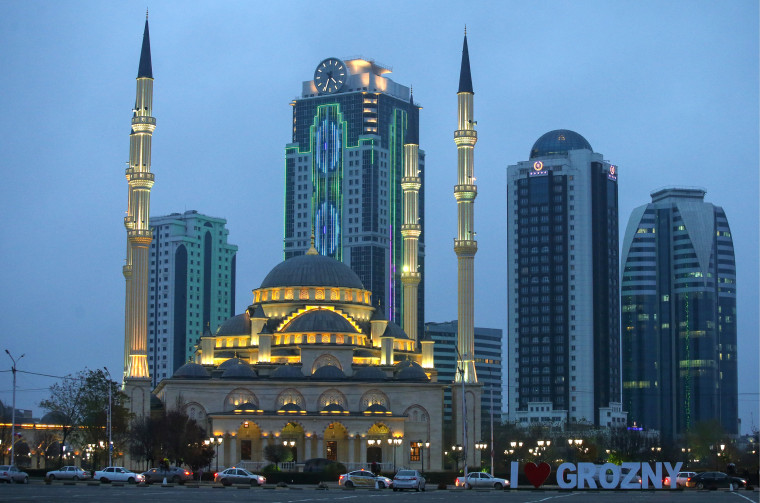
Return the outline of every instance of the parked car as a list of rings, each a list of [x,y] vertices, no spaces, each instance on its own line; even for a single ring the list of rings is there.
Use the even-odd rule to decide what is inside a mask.
[[[93,478],[105,483],[114,482],[121,482],[136,483],[143,482],[144,478],[142,474],[135,473],[123,467],[115,466],[111,466],[95,472]]]
[[[712,471],[714,472],[702,472],[688,478],[686,483],[686,487],[694,487],[698,489],[710,489],[722,487],[729,487],[731,484],[735,487],[745,487],[747,482],[744,478],[730,476],[725,473]]]
[[[63,479],[68,480],[84,480],[90,478],[90,473],[77,466],[65,466],[59,469],[47,472],[46,477],[49,480]]]
[[[415,470],[399,470],[393,478],[393,490],[397,491],[405,489],[414,489],[418,492],[420,491],[425,491],[426,480],[421,473]]]
[[[679,488],[686,487],[686,482],[688,478],[696,475],[696,472],[688,472],[679,472],[676,477],[676,487]],[[663,487],[670,487],[670,477],[666,475],[663,479]]]
[[[393,487],[393,480],[383,476],[375,476],[371,471],[362,469],[343,474],[339,476],[339,485],[347,488],[358,487],[374,487],[377,481],[377,488],[384,488]]]
[[[26,484],[30,481],[27,473],[19,470],[16,465],[0,465],[0,482],[5,482],[9,483],[13,482]]]
[[[266,483],[266,479],[263,475],[254,474],[245,469],[232,467],[220,472],[214,474],[214,482],[219,482],[227,486],[233,484],[247,484],[261,486]]]
[[[193,473],[190,471],[180,467],[173,466],[165,470],[158,468],[152,468],[142,473],[145,483],[162,483],[165,478],[169,482],[181,484],[193,478]]]
[[[484,488],[505,489],[510,486],[510,482],[505,479],[493,477],[490,474],[481,472],[472,472],[467,474],[466,485],[468,489],[477,488]],[[455,484],[456,487],[465,487],[465,477],[457,477]]]

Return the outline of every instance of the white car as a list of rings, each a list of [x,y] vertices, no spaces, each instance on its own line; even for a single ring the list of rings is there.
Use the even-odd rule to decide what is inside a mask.
[[[467,474],[466,486],[468,489],[477,488],[484,488],[505,489],[509,487],[510,485],[509,481],[505,479],[493,477],[490,474],[482,472],[472,472]],[[455,484],[456,487],[465,487],[465,481],[464,477],[457,477]]]
[[[90,473],[77,466],[65,466],[57,470],[47,472],[46,477],[49,480],[63,479],[70,480],[84,480],[90,478]]]
[[[233,484],[249,484],[253,486],[261,486],[266,483],[266,479],[263,475],[255,474],[247,470],[240,468],[232,467],[220,472],[216,473],[213,480],[226,486]]]
[[[14,482],[19,483],[28,484],[29,480],[28,474],[26,472],[20,471],[16,465],[0,465],[0,481],[4,481],[8,483]]]
[[[144,481],[144,475],[132,472],[123,467],[114,466],[105,468],[99,471],[96,471],[93,478],[105,483],[114,482],[118,482],[139,483]]]
[[[676,480],[676,487],[686,487],[686,483],[689,478],[696,476],[696,472],[686,471],[684,472],[678,472]]]
[[[417,491],[425,491],[426,479],[416,470],[399,470],[394,477],[393,482],[393,491],[397,491],[405,489],[413,489]]]
[[[371,471],[365,470],[356,470],[339,476],[339,486],[342,486],[346,488],[361,487],[367,487],[372,488],[376,486],[379,488],[388,488],[393,486],[393,481],[385,476],[375,476]]]

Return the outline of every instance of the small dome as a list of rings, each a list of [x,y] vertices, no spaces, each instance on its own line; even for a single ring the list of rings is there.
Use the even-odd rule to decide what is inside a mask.
[[[324,309],[313,309],[295,318],[280,331],[284,333],[295,332],[318,332],[341,333],[357,333],[357,331],[351,323],[345,318],[339,314],[333,311]]]
[[[381,381],[386,379],[387,375],[382,370],[377,367],[365,367],[359,369],[353,373],[352,378],[353,380],[372,381]]]
[[[409,366],[402,369],[396,373],[396,379],[404,381],[416,381],[425,382],[429,381],[429,379],[425,372],[419,365],[415,364],[415,366]]]
[[[183,365],[176,370],[173,375],[173,378],[186,379],[205,379],[210,378],[210,375],[206,369],[202,365],[195,363],[190,362]]]
[[[235,412],[248,413],[255,412],[259,411],[259,406],[252,402],[247,402],[237,405],[234,410]]]
[[[386,328],[382,335],[384,337],[391,336],[395,339],[408,339],[408,336],[400,326],[390,320],[387,324]]]
[[[593,151],[592,147],[584,137],[574,131],[563,129],[548,132],[541,136],[534,144],[530,152],[530,159],[565,153],[572,150],[577,150],[584,149]]]
[[[239,358],[235,357],[236,358],[231,358],[221,363],[217,368],[217,370],[226,370],[233,367],[241,365],[247,365],[247,362]]]
[[[325,406],[322,410],[322,412],[329,413],[344,413],[345,409],[339,404],[335,403],[330,403]]]
[[[330,257],[318,255],[301,255],[285,260],[272,269],[262,282],[260,288],[284,287],[293,286],[312,286],[358,288],[364,290],[364,286],[359,278],[350,267],[337,260]]]
[[[408,367],[416,367],[422,369],[422,367],[417,363],[411,360],[406,360],[406,359],[400,361],[394,365],[394,372],[398,373],[401,370]]]
[[[54,425],[58,425],[69,424],[70,422],[66,420],[65,414],[59,411],[51,411],[42,416],[40,420],[40,424]]]
[[[321,367],[320,367],[314,371],[311,377],[317,380],[341,380],[346,378],[346,377],[343,371],[337,367],[332,365],[326,365]]]
[[[248,313],[246,312],[228,319],[223,322],[216,331],[216,335],[250,335],[250,319]]]
[[[231,366],[225,370],[221,376],[222,379],[253,379],[257,378],[257,374],[249,365],[245,364],[241,364],[239,365]]]
[[[278,379],[300,379],[304,378],[300,368],[286,364],[279,367],[271,374],[271,378]]]
[[[298,404],[294,403],[287,403],[289,404],[285,404],[277,411],[279,412],[292,413],[302,412],[303,410]]]
[[[370,404],[364,412],[366,414],[387,414],[388,412],[386,408],[382,405],[378,403]]]

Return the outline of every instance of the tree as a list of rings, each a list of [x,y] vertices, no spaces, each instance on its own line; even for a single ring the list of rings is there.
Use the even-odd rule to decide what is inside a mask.
[[[63,448],[70,436],[79,441],[81,445],[91,444],[108,446],[108,436],[107,421],[110,387],[111,395],[112,434],[118,441],[123,438],[129,419],[129,412],[125,405],[127,396],[119,390],[118,384],[107,377],[106,373],[101,369],[93,370],[86,369],[73,375],[66,376],[62,381],[51,386],[49,398],[39,403],[41,407],[55,414],[56,421],[62,425],[61,449],[59,449],[59,466],[62,462]]]
[[[82,385],[84,378],[84,372],[81,371],[75,375],[68,375],[59,383],[53,384],[50,388],[50,397],[40,402],[40,407],[56,414],[56,418],[60,421],[62,432],[61,448],[58,453],[59,461],[59,467],[62,463],[63,448],[69,436],[74,429],[81,424],[83,415],[83,395],[84,389]]]
[[[292,459],[292,452],[281,444],[275,444],[271,445],[266,445],[263,452],[264,458],[272,463],[274,463],[276,468],[279,468],[279,463]]]

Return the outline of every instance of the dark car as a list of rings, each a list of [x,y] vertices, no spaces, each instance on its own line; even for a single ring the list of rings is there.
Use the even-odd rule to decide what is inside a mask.
[[[686,487],[694,487],[698,489],[710,489],[733,486],[734,487],[745,487],[747,482],[744,478],[730,476],[722,472],[703,472],[688,478],[686,482]]]
[[[173,466],[166,470],[159,468],[152,468],[142,473],[145,478],[144,482],[148,484],[153,483],[162,483],[165,478],[169,482],[181,484],[193,478],[193,473],[190,471],[180,467]]]

